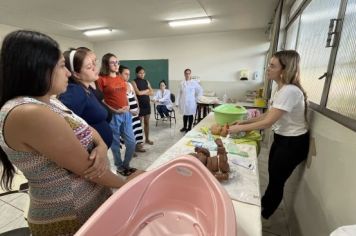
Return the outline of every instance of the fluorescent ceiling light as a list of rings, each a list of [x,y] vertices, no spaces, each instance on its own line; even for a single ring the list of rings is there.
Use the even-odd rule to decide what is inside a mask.
[[[87,36],[93,36],[106,35],[111,33],[112,31],[111,29],[105,28],[102,28],[100,29],[87,30],[82,33]]]
[[[194,18],[178,20],[170,21],[168,22],[171,27],[175,27],[191,25],[200,24],[206,24],[211,23],[212,19],[209,17],[203,17],[201,18]]]

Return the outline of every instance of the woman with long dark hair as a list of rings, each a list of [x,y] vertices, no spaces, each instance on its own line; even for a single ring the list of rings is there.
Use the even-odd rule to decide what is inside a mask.
[[[4,38],[2,45],[0,59],[0,150],[0,158],[2,165],[2,174],[0,183],[3,188],[10,189],[16,171],[15,166],[22,172],[29,182],[30,206],[27,219],[32,235],[73,235],[92,214],[112,193],[110,188],[120,188],[125,182],[107,168],[107,147],[98,133],[83,120],[66,107],[59,100],[52,98],[66,91],[68,83],[68,78],[71,74],[65,66],[65,60],[61,53],[58,43],[48,36],[40,33],[31,31],[20,30],[11,33]],[[95,166],[98,160],[102,162],[101,169]],[[94,175],[89,171],[93,168],[98,170]]]

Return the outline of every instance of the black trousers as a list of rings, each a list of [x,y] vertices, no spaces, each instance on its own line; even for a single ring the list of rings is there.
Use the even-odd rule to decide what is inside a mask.
[[[264,195],[261,200],[262,208],[262,215],[266,220],[271,216],[278,207],[281,201],[282,201],[284,188],[285,183],[294,170],[300,163],[306,159],[308,154],[309,148],[309,132],[299,136],[285,136],[274,134],[274,141],[271,147],[269,155],[268,167],[269,177],[269,182],[266,190]]]
[[[184,115],[183,118],[183,128],[189,130],[191,130],[193,122],[193,115]],[[188,127],[187,125],[188,122]]]
[[[163,116],[169,117],[169,111],[166,106],[167,105],[157,105],[156,108],[161,118],[165,117]]]

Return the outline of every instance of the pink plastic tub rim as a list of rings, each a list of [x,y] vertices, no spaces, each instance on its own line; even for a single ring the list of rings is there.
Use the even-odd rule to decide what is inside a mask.
[[[117,191],[98,209],[80,229],[76,234],[89,236],[93,235],[122,235],[126,236],[135,235],[143,235],[138,233],[139,229],[147,225],[147,220],[154,223],[159,216],[162,224],[169,224],[170,228],[179,227],[179,223],[173,221],[169,214],[162,216],[169,209],[178,217],[185,219],[181,225],[188,231],[184,235],[236,236],[236,219],[232,201],[222,186],[200,161],[194,157],[190,156],[182,156],[171,161],[153,170],[145,172],[125,185]],[[186,227],[185,223],[189,223],[189,220],[196,221],[198,230],[194,232],[189,230],[195,227]],[[180,233],[182,229],[177,228]],[[146,233],[145,235],[155,235]]]

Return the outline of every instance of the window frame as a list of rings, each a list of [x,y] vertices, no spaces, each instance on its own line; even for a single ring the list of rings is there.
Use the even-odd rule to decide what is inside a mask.
[[[356,120],[329,109],[327,107],[327,101],[332,79],[333,79],[333,73],[337,56],[343,24],[347,7],[347,0],[341,0],[339,8],[338,17],[340,20],[336,27],[335,44],[331,51],[327,69],[327,76],[326,74],[324,85],[320,102],[320,105],[310,101],[310,108],[337,122],[346,127],[352,129],[350,130],[356,131]],[[286,36],[287,36],[287,31],[294,21],[298,19],[303,12],[306,7],[313,1],[311,0],[304,0],[299,6],[295,12],[288,19],[284,28]],[[286,42],[286,37],[284,38],[283,46]],[[290,11],[290,9],[287,10]]]

